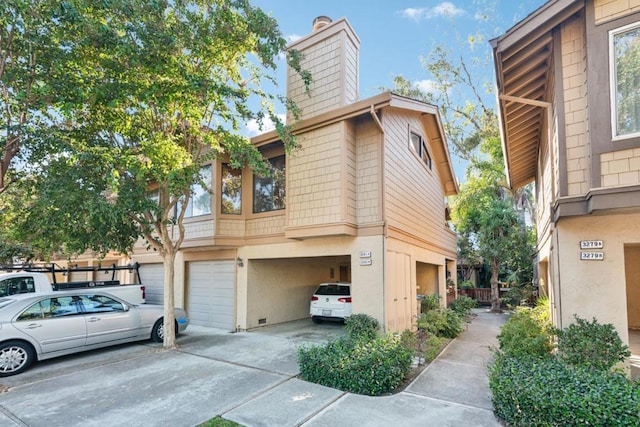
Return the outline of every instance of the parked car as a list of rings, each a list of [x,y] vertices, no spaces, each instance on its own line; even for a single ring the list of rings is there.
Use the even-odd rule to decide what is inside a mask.
[[[351,288],[349,283],[334,282],[336,283],[321,283],[312,296],[310,304],[310,316],[315,323],[320,323],[324,320],[343,320],[349,317],[352,312],[351,303],[352,305]]]
[[[99,291],[91,292],[83,289],[74,291],[56,291],[43,294],[21,294],[0,298],[0,377],[18,374],[24,371],[37,360],[43,360],[69,354],[128,342],[151,339],[157,342],[162,342],[164,337],[163,306],[131,304],[108,293]],[[184,332],[190,322],[184,309],[175,308],[176,333]]]

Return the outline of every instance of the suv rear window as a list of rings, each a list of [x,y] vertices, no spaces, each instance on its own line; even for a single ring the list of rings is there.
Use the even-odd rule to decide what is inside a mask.
[[[325,285],[322,285],[316,290],[315,295],[327,295],[350,296],[350,286],[334,284],[329,284]]]

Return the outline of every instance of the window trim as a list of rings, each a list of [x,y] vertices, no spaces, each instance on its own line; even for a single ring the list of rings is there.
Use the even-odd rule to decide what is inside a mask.
[[[213,195],[209,191],[213,184],[213,177],[214,169],[212,163],[209,163],[201,165],[200,170],[200,174],[203,169],[208,167],[210,175],[209,180],[209,188],[203,188],[204,192],[209,192],[209,208],[208,212],[203,214],[193,215],[193,207],[194,197],[193,190],[194,186],[199,186],[202,188],[199,183],[195,183],[190,186],[191,193],[192,193],[188,203],[191,207],[192,214],[190,215],[187,214],[188,210],[185,212],[184,221],[190,220],[194,218],[200,218],[212,215],[214,211],[213,207],[214,199]],[[176,205],[176,211],[175,215],[178,216],[181,206],[181,202]]]
[[[227,215],[230,217],[235,218],[239,217],[243,215],[244,195],[244,169],[235,169],[231,167],[229,163],[221,162],[220,165],[220,215]],[[225,169],[234,170],[239,171],[240,175],[240,208],[238,213],[229,213],[223,211],[224,193],[224,175]]]
[[[617,114],[618,112],[616,94],[617,94],[617,85],[616,60],[614,44],[614,38],[618,35],[634,29],[640,29],[640,21],[631,23],[608,31],[609,65],[609,82],[610,102],[611,124],[611,131],[612,141],[620,141],[640,137],[640,131],[628,134],[618,135],[618,119]]]
[[[280,154],[268,158],[267,161],[272,162],[272,160],[278,159],[282,158],[284,167],[285,177],[284,187],[285,189],[284,197],[285,197],[284,205],[282,208],[263,211],[256,211],[256,181],[257,177],[255,173],[252,174],[251,195],[251,199],[252,203],[251,210],[252,215],[261,215],[278,213],[282,212],[286,210],[286,163],[287,159],[285,154]]]
[[[421,133],[415,131],[409,128],[409,143],[410,149],[418,159],[425,168],[430,171],[432,170],[433,158],[427,146],[426,140]],[[413,135],[419,138],[419,150],[416,150],[413,139]],[[428,162],[422,157],[426,154]]]

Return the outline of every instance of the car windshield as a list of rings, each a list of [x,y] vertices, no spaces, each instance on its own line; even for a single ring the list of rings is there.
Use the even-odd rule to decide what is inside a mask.
[[[315,294],[318,295],[329,295],[350,296],[350,286],[346,285],[332,284],[328,284],[326,285],[321,285],[317,290]]]

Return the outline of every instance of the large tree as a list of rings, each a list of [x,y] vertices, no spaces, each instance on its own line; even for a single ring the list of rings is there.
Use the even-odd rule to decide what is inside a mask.
[[[245,0],[144,1],[140,0],[73,0],[62,3],[56,12],[61,28],[57,46],[66,53],[64,77],[70,90],[51,107],[61,119],[55,124],[55,138],[43,138],[34,149],[29,163],[34,192],[19,228],[24,235],[47,246],[43,252],[75,254],[90,250],[103,254],[109,250],[129,251],[140,236],[162,256],[164,265],[165,347],[175,347],[174,322],[174,261],[185,236],[183,221],[194,187],[201,186],[210,192],[211,182],[203,179],[201,165],[224,156],[233,167],[251,166],[258,174],[270,174],[269,165],[247,139],[239,135],[240,126],[250,120],[274,122],[287,151],[296,146],[290,127],[283,124],[275,113],[274,104],[280,100],[295,113],[295,105],[262,90],[264,79],[273,81],[278,58],[285,50],[286,45],[275,20]],[[299,71],[307,83],[311,76],[300,70],[297,52],[288,52],[288,63]]]

